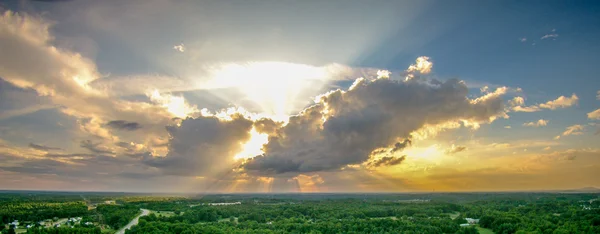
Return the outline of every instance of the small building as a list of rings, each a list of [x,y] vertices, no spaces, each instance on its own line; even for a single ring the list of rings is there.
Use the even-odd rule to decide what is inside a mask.
[[[479,219],[467,218],[464,219],[469,223],[467,224],[477,224],[479,223]]]
[[[14,222],[9,223],[9,226],[12,225],[16,227],[20,226],[19,225],[19,221],[17,220],[12,221]]]
[[[460,224],[460,227],[467,227],[471,225],[467,223],[466,223],[462,224]]]
[[[214,206],[229,205],[239,205],[242,203],[240,202],[235,202],[231,203],[208,203],[208,205]]]

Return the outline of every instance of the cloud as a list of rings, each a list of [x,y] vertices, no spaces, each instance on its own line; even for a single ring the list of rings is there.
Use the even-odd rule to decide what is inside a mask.
[[[87,149],[92,152],[94,153],[105,154],[114,154],[114,152],[107,148],[100,145],[102,144],[98,143],[93,143],[93,142],[89,140],[85,140],[80,142],[80,147]]]
[[[51,103],[47,98],[39,96],[35,90],[27,88],[20,88],[5,80],[0,77],[0,111],[0,120],[8,119],[19,116],[30,114],[42,110],[57,108],[58,106]]]
[[[452,144],[452,146],[444,152],[447,154],[453,154],[464,151],[468,148],[465,146],[456,145]]]
[[[502,95],[507,91],[504,87],[475,99],[467,99],[468,89],[464,82],[454,79],[443,82],[435,80],[428,82],[412,79],[403,82],[383,78],[374,80],[357,79],[348,91],[336,90],[320,96],[315,105],[307,108],[300,114],[290,117],[287,124],[270,135],[268,144],[263,147],[265,154],[247,161],[242,167],[250,173],[264,174],[300,173],[327,170],[336,170],[348,164],[360,164],[368,160],[373,151],[383,148],[394,148],[394,144],[411,138],[412,133],[425,127],[460,122],[474,127],[481,123],[492,122],[496,117],[505,117]]]
[[[526,107],[522,106],[514,106],[512,110],[516,112],[536,112],[542,110],[539,107],[535,106],[530,106]]]
[[[523,37],[518,39],[520,40],[518,41],[525,42],[527,41],[527,38],[525,37]]]
[[[600,109],[597,109],[597,110],[587,113],[587,117],[590,119],[600,119]]]
[[[564,136],[575,135],[581,135],[583,134],[584,126],[582,125],[574,125],[567,127],[565,131],[561,134]]]
[[[511,107],[513,111],[518,112],[536,112],[540,110],[540,108],[536,106],[528,106],[530,107],[523,106],[525,103],[525,99],[522,97],[518,96],[516,97],[515,97],[508,102],[509,106]]]
[[[404,155],[399,157],[389,156],[382,157],[368,162],[367,166],[371,168],[374,168],[386,166],[392,166],[400,164],[406,159],[406,155]]]
[[[509,105],[512,106],[519,106],[524,105],[524,104],[525,101],[523,97],[518,96],[516,97],[515,97],[509,101]]]
[[[377,74],[377,78],[390,78],[391,72],[386,70],[378,70],[376,74]]]
[[[203,116],[196,118],[187,118],[182,121],[179,126],[175,125],[167,128],[169,135],[168,154],[164,156],[145,157],[142,161],[147,165],[161,169],[165,174],[193,176],[213,175],[225,171],[231,171],[235,163],[234,156],[241,151],[242,144],[250,139],[250,131],[253,126],[253,122],[238,114],[230,116],[231,120],[225,120],[212,116]]]
[[[560,108],[564,108],[572,106],[577,104],[579,100],[575,93],[571,95],[573,96],[569,97],[561,96],[557,99],[538,105],[542,108],[544,108],[554,110]]]
[[[133,131],[142,128],[142,127],[139,123],[133,122],[129,122],[122,120],[113,120],[115,121],[111,121],[106,124],[109,127],[115,129],[122,130]]]
[[[534,127],[547,126],[547,125],[549,121],[542,119],[539,120],[534,122],[528,122],[523,124],[523,126]]]
[[[509,126],[504,126],[505,129],[511,129],[513,127]]]
[[[170,111],[170,108],[177,110],[180,99],[168,99],[169,103],[153,103],[146,101],[131,101],[122,99],[101,88],[90,85],[101,77],[93,61],[67,49],[59,48],[53,45],[53,36],[50,32],[51,23],[37,16],[9,11],[4,11],[0,17],[0,45],[4,48],[0,56],[0,77],[12,85],[24,90],[30,90],[47,100],[49,106],[59,107],[59,111],[76,119],[80,130],[84,134],[101,137],[104,141],[118,142],[122,140],[122,134],[104,124],[112,120],[132,120],[140,126],[145,126],[137,131],[139,137],[147,141],[167,134],[164,126],[171,124],[173,117],[186,117],[179,112]],[[37,107],[24,108],[19,114],[37,110]]]
[[[600,100],[600,90],[598,91],[597,92],[597,97],[596,95],[597,100]]]
[[[573,106],[578,104],[579,99],[576,94],[572,94],[572,96],[570,97],[561,96],[554,100],[549,101],[538,105],[528,106],[524,106],[524,99],[521,97],[516,97],[509,101],[509,105],[511,105],[513,111],[518,112],[536,112],[545,109],[555,110],[561,108],[565,108]]]
[[[587,149],[566,149],[568,150],[559,151],[555,151],[551,153],[543,154],[533,158],[533,161],[544,162],[569,161],[576,160],[578,156],[582,156],[585,154],[597,154],[598,152],[597,150]]]
[[[416,59],[416,64],[410,65],[407,70],[409,72],[417,72],[421,74],[427,74],[431,72],[433,65],[433,63],[429,61],[430,58],[425,56],[421,56]]]
[[[559,35],[555,33],[550,33],[552,34],[547,34],[541,37],[540,39],[544,40],[545,39],[553,38],[557,38]]]
[[[173,50],[174,49],[178,51],[183,53],[184,51],[185,53],[185,47],[183,43],[178,45],[173,46]]]
[[[44,145],[40,145],[32,143],[30,143],[29,146],[30,147],[34,149],[45,151],[62,150],[61,148],[45,146]]]

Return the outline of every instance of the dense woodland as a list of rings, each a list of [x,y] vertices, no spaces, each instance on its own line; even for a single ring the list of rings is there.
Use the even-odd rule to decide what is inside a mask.
[[[22,222],[35,222],[50,218],[63,218],[79,216],[95,225],[76,224],[72,227],[35,227],[27,229],[27,233],[111,233],[125,225],[144,209],[152,210],[151,214],[140,218],[139,224],[125,233],[133,233],[479,233],[483,231],[501,234],[518,233],[600,233],[600,207],[599,194],[506,193],[455,193],[447,194],[437,193],[433,194],[262,194],[211,195],[198,197],[151,196],[125,194],[43,195],[28,196],[22,194],[0,195],[0,213],[5,224],[17,218]],[[459,225],[467,222],[465,218],[479,219],[479,224],[465,227]],[[11,233],[14,229],[2,225],[2,233]],[[115,205],[101,204],[104,200],[118,200]],[[209,205],[220,202],[227,203],[241,202],[241,204],[221,205]],[[94,204],[95,209],[87,209],[88,204]]]

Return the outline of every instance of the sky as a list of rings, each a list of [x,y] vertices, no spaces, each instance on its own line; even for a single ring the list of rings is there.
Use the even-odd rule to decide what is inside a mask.
[[[443,192],[552,190],[600,187],[600,68],[600,5],[592,1],[212,1],[139,0],[121,1],[40,1],[18,0],[0,2],[0,189],[206,193],[355,192]]]

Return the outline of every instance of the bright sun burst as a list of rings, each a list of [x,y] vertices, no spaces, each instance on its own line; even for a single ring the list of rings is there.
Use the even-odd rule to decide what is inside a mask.
[[[423,148],[417,147],[411,147],[403,150],[403,154],[409,155],[411,157],[415,157],[420,159],[424,159],[430,161],[435,161],[439,160],[444,153],[443,152],[437,144],[435,144],[428,147]]]
[[[253,128],[250,133],[251,134],[250,139],[246,142],[242,144],[242,150],[236,155],[234,157],[235,160],[246,159],[252,158],[263,153],[262,146],[267,143],[268,143],[268,135],[263,133],[259,133]]]
[[[283,62],[250,62],[246,63],[232,63],[219,66],[213,69],[210,81],[203,86],[210,88],[235,88],[239,91],[244,94],[245,98],[256,104],[260,109],[260,114],[264,116],[278,121],[287,122],[290,113],[298,112],[298,108],[303,108],[306,103],[298,103],[298,97],[304,94],[305,91],[317,91],[326,82],[332,77],[332,73],[338,72],[336,65],[331,66],[317,67],[308,65]],[[242,150],[233,158],[237,160],[251,158],[264,153],[262,150],[262,145],[268,143],[268,135],[259,133],[252,129],[250,139],[246,142],[242,144]]]
[[[298,102],[298,97],[305,91],[315,91],[319,89],[322,84],[331,79],[331,74],[336,71],[336,66],[331,66],[317,67],[308,65],[283,62],[250,62],[246,63],[232,63],[219,66],[213,69],[210,81],[202,86],[209,88],[235,88],[245,95],[245,98],[251,101],[260,107],[262,113],[278,121],[285,121],[290,113],[296,112],[298,108],[303,108],[303,104]]]

